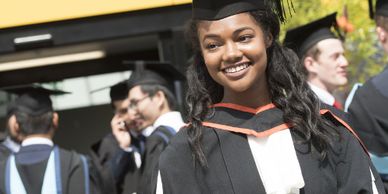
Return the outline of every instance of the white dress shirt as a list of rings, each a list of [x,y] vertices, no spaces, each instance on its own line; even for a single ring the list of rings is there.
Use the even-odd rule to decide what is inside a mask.
[[[54,146],[54,144],[52,140],[47,138],[41,137],[30,137],[26,139],[22,142],[21,146],[22,144],[23,148],[25,146],[41,144],[49,145],[50,146]]]
[[[310,87],[313,91],[318,97],[321,101],[329,105],[333,106],[335,101],[335,100],[334,96],[325,90],[322,89],[308,82],[308,83]]]

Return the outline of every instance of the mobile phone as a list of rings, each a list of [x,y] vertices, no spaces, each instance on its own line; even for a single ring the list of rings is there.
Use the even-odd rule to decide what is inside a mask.
[[[118,125],[123,129],[126,129],[126,126],[125,121],[121,121],[119,123],[118,121]]]

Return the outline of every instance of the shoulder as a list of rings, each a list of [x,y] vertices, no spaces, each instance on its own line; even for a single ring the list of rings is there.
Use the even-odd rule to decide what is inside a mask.
[[[170,141],[172,137],[176,134],[175,130],[167,126],[158,126],[153,132],[147,139],[147,144],[148,142],[158,144],[163,144],[167,145]]]
[[[0,132],[0,143],[4,141],[5,140],[7,136],[6,133]]]
[[[58,148],[59,150],[59,155],[61,163],[62,168],[67,169],[71,171],[73,171],[76,169],[83,169],[83,166],[88,165],[90,164],[89,160],[90,159],[85,156],[72,150],[67,150],[62,148]]]
[[[377,94],[384,96],[386,98],[388,98],[388,84],[386,84],[388,81],[388,69],[385,69],[384,71],[371,78],[367,81],[366,81],[364,85],[359,88],[356,92],[356,94],[362,95],[368,97],[375,97],[376,93]]]
[[[8,159],[7,158],[11,153],[11,151],[5,146],[0,142],[0,161],[4,160]]]
[[[339,137],[335,139],[331,142],[335,145],[333,145],[333,149],[341,152],[344,151],[341,149],[346,149],[350,146],[354,148],[362,150],[367,154],[367,150],[364,144],[359,137],[352,127],[351,123],[348,122],[349,120],[346,113],[345,113],[341,111],[328,111],[326,112],[321,112],[322,114],[323,119],[331,124],[336,130],[339,134]]]
[[[165,167],[167,168],[171,165],[173,165],[171,161],[176,161],[181,160],[179,159],[185,160],[191,157],[191,152],[190,147],[188,141],[187,128],[183,127],[174,137],[172,137],[170,142],[168,146],[165,149],[160,157],[160,160],[159,160],[161,168]]]

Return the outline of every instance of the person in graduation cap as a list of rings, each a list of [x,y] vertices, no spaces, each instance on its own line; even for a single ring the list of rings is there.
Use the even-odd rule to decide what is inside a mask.
[[[111,106],[114,110],[114,114],[111,123],[111,133],[107,134],[103,139],[92,145],[92,151],[91,153],[92,157],[99,167],[101,173],[104,180],[104,188],[105,193],[132,193],[137,191],[140,174],[137,166],[136,165],[136,157],[138,161],[140,157],[138,150],[140,150],[140,140],[135,137],[137,129],[136,126],[129,126],[125,123],[131,123],[131,119],[128,114],[128,107],[129,103],[128,98],[128,92],[127,79],[110,87],[110,92]],[[125,148],[127,146],[118,143],[132,138],[132,145],[136,148],[131,152],[129,157],[133,159],[117,171],[112,170],[112,164],[111,160],[116,157],[125,153],[124,149],[121,149],[121,147]],[[119,164],[122,161],[118,160]]]
[[[347,72],[348,62],[344,55],[344,50],[342,42],[332,31],[331,28],[336,25],[336,12],[309,23],[287,31],[284,41],[284,45],[295,51],[300,58],[303,72],[306,77],[308,84],[321,101],[338,109],[342,110],[343,108],[342,104],[334,98],[333,94],[336,89],[347,84],[348,83]]]
[[[26,193],[33,194],[74,193],[81,194],[98,193],[98,176],[91,178],[94,172],[89,163],[85,157],[75,152],[64,150],[55,145],[52,140],[55,131],[58,127],[58,121],[59,117],[57,113],[53,111],[52,102],[49,96],[54,94],[58,95],[64,93],[61,91],[55,91],[33,86],[23,86],[6,90],[10,92],[20,94],[15,101],[14,113],[16,120],[16,127],[25,138],[22,142],[19,152],[8,157],[8,159],[0,164],[0,171],[3,172],[0,177],[0,193],[9,194],[21,194]]]
[[[383,71],[371,78],[363,84],[363,86],[356,90],[354,96],[348,97],[349,98],[353,98],[350,102],[348,110],[351,121],[354,125],[355,129],[365,143],[371,156],[371,158],[382,178],[387,192],[388,190],[388,109],[388,66],[386,66]],[[378,40],[384,51],[388,53],[388,0],[377,0],[375,7],[375,12],[374,17],[376,24],[376,32]],[[371,16],[373,19],[373,6],[372,1],[370,1]]]
[[[10,154],[19,152],[20,146],[20,145],[24,137],[21,135],[19,130],[15,127],[16,125],[16,119],[14,113],[14,106],[15,108],[14,102],[10,102],[7,106],[6,115],[6,133],[4,137],[0,140],[0,160],[2,160],[7,159]]]
[[[179,193],[311,193],[338,193],[342,194],[359,193],[384,193],[381,181],[360,141],[348,125],[326,109],[321,109],[319,101],[304,80],[298,65],[299,60],[293,51],[279,45],[278,38],[280,28],[279,19],[283,19],[281,1],[249,0],[193,0],[193,19],[189,28],[195,54],[194,63],[187,69],[188,91],[187,97],[189,125],[179,131],[162,154],[159,161],[159,174],[155,192],[172,194]]]
[[[150,70],[141,70],[134,73],[133,78],[128,82],[129,87],[128,100],[129,100],[128,113],[136,126],[140,129],[144,129],[137,135],[143,137],[145,140],[144,148],[140,150],[141,156],[141,162],[139,166],[140,174],[139,185],[136,193],[145,194],[152,194],[151,180],[156,179],[158,164],[158,160],[161,153],[167,145],[169,141],[182,126],[184,125],[181,114],[177,111],[177,107],[171,84],[164,78],[160,74]],[[120,163],[116,163],[114,171],[123,172],[122,168],[133,158],[122,155],[120,155],[112,161],[120,161]],[[119,144],[127,146],[121,146],[127,153],[127,155],[134,151],[131,146],[132,142],[131,138],[128,139],[115,137],[119,143]]]

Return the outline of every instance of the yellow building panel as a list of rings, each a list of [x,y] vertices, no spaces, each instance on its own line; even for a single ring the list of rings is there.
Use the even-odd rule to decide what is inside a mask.
[[[0,29],[5,28],[19,26],[42,23],[48,22],[65,20],[85,17],[101,15],[124,12],[138,10],[175,5],[190,3],[192,0],[0,0]]]
[[[192,3],[192,0],[172,0],[172,2],[176,5],[181,4],[185,4]]]

